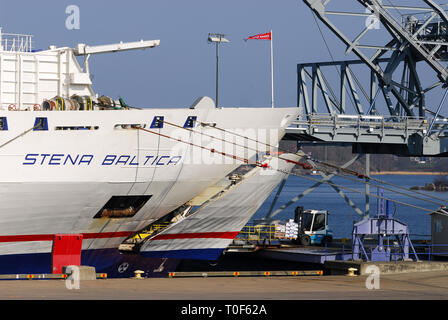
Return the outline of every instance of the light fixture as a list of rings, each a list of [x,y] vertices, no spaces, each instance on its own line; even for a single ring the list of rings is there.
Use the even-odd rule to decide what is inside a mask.
[[[208,42],[213,44],[214,42],[216,45],[216,94],[215,99],[216,107],[218,107],[218,103],[219,89],[218,91],[219,83],[219,44],[223,43],[227,43],[231,42],[229,40],[225,38],[226,34],[213,33],[209,33],[208,36]]]

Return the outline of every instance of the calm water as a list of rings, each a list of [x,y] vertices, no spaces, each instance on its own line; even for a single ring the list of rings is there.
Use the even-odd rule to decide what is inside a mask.
[[[322,184],[312,192],[308,194],[276,216],[275,219],[285,220],[294,217],[294,209],[300,205],[307,209],[330,210],[329,224],[334,233],[334,238],[351,238],[353,223],[360,220],[360,217],[329,184]],[[430,237],[430,219],[429,212],[399,204],[392,204],[392,210],[395,218],[408,225],[411,235],[413,239]],[[290,176],[287,181],[279,198],[274,210],[278,208],[316,183],[297,176]],[[424,175],[381,175],[374,178],[403,187],[409,188],[417,185],[422,186],[433,181],[436,176]],[[437,204],[416,199],[385,190],[384,197],[411,204],[431,210],[439,208]],[[338,177],[334,177],[333,183],[365,192],[365,184]],[[365,207],[365,195],[342,189],[342,190],[363,212]],[[268,212],[277,191],[276,189],[254,216],[252,220],[265,217]],[[370,196],[370,217],[377,214],[377,198]],[[423,193],[444,199],[448,202],[448,192],[432,192],[418,191]],[[378,188],[371,186],[371,194],[376,194]],[[310,176],[320,180],[321,176]],[[392,187],[385,185],[388,189]]]

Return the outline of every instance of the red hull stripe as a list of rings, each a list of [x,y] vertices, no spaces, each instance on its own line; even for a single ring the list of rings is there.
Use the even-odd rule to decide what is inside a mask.
[[[153,240],[185,239],[194,238],[204,238],[227,239],[234,239],[240,232],[207,232],[205,233],[190,233],[168,234],[164,234],[156,236]],[[22,242],[45,241],[53,241],[54,235],[52,234],[38,234],[34,235],[16,235],[0,236],[0,243],[9,242]],[[119,237],[127,237],[135,233],[131,231],[125,231],[123,232],[114,232],[92,233],[82,233],[84,239],[116,238]]]
[[[201,238],[227,239],[233,239],[239,234],[238,230],[237,232],[216,232],[194,233],[189,233],[167,234],[162,234],[157,236],[150,240],[161,240],[180,239]]]
[[[42,241],[52,241],[55,235],[51,234],[42,234],[40,235],[16,235],[0,236],[0,242],[21,242]],[[112,238],[121,237],[127,237],[135,233],[131,231],[125,231],[123,232],[115,232],[93,233],[82,233],[84,239]]]

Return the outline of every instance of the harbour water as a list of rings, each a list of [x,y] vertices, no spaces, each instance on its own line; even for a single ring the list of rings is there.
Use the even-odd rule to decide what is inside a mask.
[[[362,219],[329,184],[322,184],[312,192],[303,197],[297,202],[275,216],[275,219],[284,220],[294,218],[294,209],[299,205],[307,209],[330,210],[329,225],[333,230],[335,238],[351,238],[353,223]],[[396,203],[391,205],[395,218],[408,225],[412,239],[430,239],[431,230],[429,213],[430,212]],[[275,210],[316,183],[301,177],[290,175],[278,199]],[[374,178],[406,188],[414,186],[422,186],[433,181],[436,176],[430,175],[378,175]],[[428,210],[436,210],[440,207],[435,203],[425,201],[386,190],[384,190],[384,197],[424,208]],[[365,184],[338,177],[333,177],[332,182],[337,185],[365,192]],[[350,198],[357,207],[364,211],[365,207],[365,195],[352,191],[340,189]],[[253,217],[251,221],[265,217],[268,212],[277,191],[276,189]],[[448,192],[440,192],[418,191],[419,192],[443,199],[448,203]],[[370,216],[375,216],[377,212],[377,197],[370,196]],[[377,188],[371,185],[370,193],[376,195]],[[320,180],[321,176],[308,176],[311,178]],[[442,204],[442,201],[430,200]],[[394,189],[402,192],[406,192],[400,189]],[[424,197],[421,195],[415,194],[415,196]],[[387,188],[391,186],[383,185]]]

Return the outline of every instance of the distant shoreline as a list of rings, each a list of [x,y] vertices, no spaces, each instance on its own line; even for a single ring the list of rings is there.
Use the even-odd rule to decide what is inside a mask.
[[[415,172],[409,171],[411,172],[403,171],[382,171],[380,172],[371,172],[370,175],[448,175],[448,172]]]

